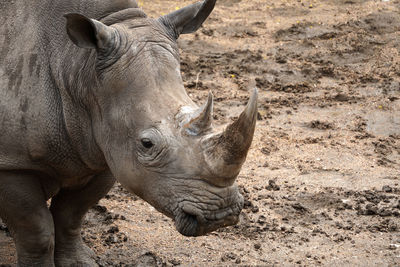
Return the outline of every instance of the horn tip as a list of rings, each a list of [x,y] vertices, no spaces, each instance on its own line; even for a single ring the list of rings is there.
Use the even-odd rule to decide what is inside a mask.
[[[247,107],[245,111],[247,116],[250,117],[252,117],[256,116],[257,112],[258,89],[256,88],[255,87],[252,91],[250,98],[248,102]]]
[[[256,87],[254,87],[251,93],[251,95],[250,99],[252,100],[253,99],[257,99],[258,97],[258,88]]]
[[[213,100],[213,95],[211,89],[208,94],[208,99],[209,101]]]
[[[258,90],[255,86],[255,88],[253,88],[249,101],[249,105],[253,105],[257,106],[258,94]]]

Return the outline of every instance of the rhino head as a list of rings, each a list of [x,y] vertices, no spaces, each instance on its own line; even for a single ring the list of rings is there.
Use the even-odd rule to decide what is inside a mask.
[[[198,29],[214,8],[215,0],[205,0],[188,6],[156,19],[149,19],[139,8],[127,9],[110,15],[99,21],[77,14],[67,14],[67,31],[70,38],[77,46],[92,49],[96,55],[95,69],[96,85],[92,92],[93,98],[90,110],[95,140],[103,154],[109,168],[118,181],[126,188],[139,196],[163,213],[174,219],[177,230],[182,234],[188,236],[199,236],[224,226],[236,224],[243,205],[243,198],[234,182],[239,173],[252,141],[256,121],[257,105],[257,90],[253,91],[246,108],[234,122],[221,130],[215,129],[212,122],[213,97],[210,92],[207,102],[199,108],[188,96],[182,82],[177,41],[179,35],[193,32]]]

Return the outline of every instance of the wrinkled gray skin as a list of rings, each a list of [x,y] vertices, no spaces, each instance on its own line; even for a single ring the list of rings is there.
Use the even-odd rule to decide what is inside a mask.
[[[123,0],[70,0],[16,1],[2,0],[0,6],[0,215],[9,227],[16,244],[19,266],[94,266],[89,250],[83,245],[80,235],[82,218],[89,208],[108,192],[114,182],[114,177],[126,188],[141,197],[163,213],[174,219],[177,230],[186,236],[197,236],[237,222],[243,201],[234,182],[246,157],[253,136],[256,115],[257,91],[254,91],[245,110],[240,117],[222,132],[212,128],[212,94],[202,108],[197,107],[186,94],[181,80],[178,50],[176,43],[179,34],[190,33],[198,29],[214,7],[215,1],[199,2],[158,19],[150,19],[138,8],[135,1]],[[45,202],[50,199],[50,209]]]

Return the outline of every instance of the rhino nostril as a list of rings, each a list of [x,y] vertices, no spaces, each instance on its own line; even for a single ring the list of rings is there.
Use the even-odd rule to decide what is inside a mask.
[[[185,216],[187,221],[193,222],[197,222],[197,216],[194,215],[186,212],[184,211],[183,210],[184,216]]]

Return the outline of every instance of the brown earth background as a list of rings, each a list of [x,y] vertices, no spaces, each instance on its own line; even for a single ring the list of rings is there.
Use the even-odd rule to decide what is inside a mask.
[[[199,238],[185,238],[174,229],[173,222],[136,197],[128,193],[118,185],[88,213],[83,230],[84,240],[96,253],[99,266],[295,266],[400,266],[400,1],[326,0],[280,0],[272,1],[218,0],[215,10],[197,34],[181,36],[180,41],[183,79],[189,94],[199,104],[204,102],[209,91],[213,91],[216,100],[214,118],[218,126],[236,118],[247,103],[250,88],[259,87],[259,113],[255,137],[247,160],[237,181],[246,200],[240,223]],[[139,2],[141,7],[152,17],[159,16],[194,2],[186,1],[153,0]],[[15,258],[14,246],[5,225],[0,224],[0,264],[14,266]]]

